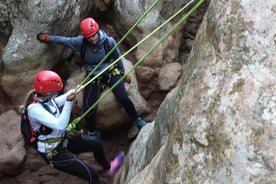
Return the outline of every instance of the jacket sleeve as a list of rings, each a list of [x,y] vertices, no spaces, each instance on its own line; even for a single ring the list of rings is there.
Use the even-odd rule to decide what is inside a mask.
[[[67,96],[76,90],[74,89],[72,89],[63,94],[59,96],[54,99],[58,107],[59,107],[63,106],[66,101]]]
[[[83,36],[72,37],[56,36],[50,36],[50,41],[54,43],[61,44],[71,48],[72,49],[78,52],[80,52],[83,40]]]
[[[30,121],[36,122],[40,124],[44,125],[48,127],[59,131],[67,129],[66,128],[66,127],[70,120],[71,110],[72,110],[73,102],[69,101],[65,101],[65,103],[62,109],[62,111],[58,117],[56,117],[45,109],[46,108],[43,108],[41,104],[37,103],[38,104],[29,105],[28,110],[28,114]]]

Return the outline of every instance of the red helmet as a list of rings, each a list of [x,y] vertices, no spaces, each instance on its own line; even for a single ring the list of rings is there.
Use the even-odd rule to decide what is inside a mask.
[[[85,38],[89,38],[98,32],[99,28],[99,26],[95,20],[91,18],[87,18],[83,20],[82,20],[80,24],[80,29],[82,33]]]
[[[52,71],[46,70],[42,71],[40,71],[36,76],[33,82],[33,86],[37,93],[42,93],[40,94],[51,92],[56,92],[60,91],[63,87],[63,84],[61,79],[59,75],[56,73]]]

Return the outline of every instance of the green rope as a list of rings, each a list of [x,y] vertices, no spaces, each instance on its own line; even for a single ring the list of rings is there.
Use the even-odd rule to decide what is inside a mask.
[[[67,130],[69,130],[69,131],[75,128],[77,123],[84,117],[97,105],[121,82],[128,74],[132,71],[149,55],[165,40],[168,36],[188,18],[204,1],[205,0],[200,0],[195,6],[177,22],[160,40],[146,53],[134,64],[132,68],[121,77],[114,85],[104,92],[98,100],[81,116],[75,119],[67,126]]]
[[[132,31],[143,19],[156,5],[160,0],[155,0],[155,1],[147,10],[136,22],[128,31],[117,43],[105,56],[95,67],[83,80],[80,84],[81,85],[78,85],[76,89],[76,93],[78,93],[81,89],[82,86],[86,86],[84,85],[83,85],[97,69],[111,54],[116,48],[117,46],[123,42],[123,41]],[[110,65],[107,69],[111,67]]]
[[[82,84],[82,87],[84,87],[88,85],[88,84],[92,82],[105,72],[112,67],[118,62],[121,60],[119,59],[121,59],[132,51],[142,43],[156,32],[159,30],[172,19],[175,17],[189,6],[194,0],[191,0],[190,2],[183,7],[177,12],[168,19],[162,24],[149,34],[139,42],[136,44],[126,52],[118,58],[111,64],[106,68],[104,69],[91,79],[84,84]],[[76,91],[77,94],[80,90],[80,89]]]

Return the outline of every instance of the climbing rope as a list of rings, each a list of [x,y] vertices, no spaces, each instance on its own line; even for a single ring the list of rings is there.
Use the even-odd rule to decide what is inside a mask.
[[[157,4],[160,0],[155,0],[155,1],[147,10],[135,23],[128,31],[117,43],[106,55],[95,67],[83,80],[80,84],[76,89],[76,93],[77,93],[82,89],[79,87],[85,86],[88,84],[83,85],[98,68],[111,54],[116,48],[116,47],[120,45],[123,41],[132,31],[144,18]],[[112,66],[110,66],[106,69],[108,69]],[[92,82],[91,79],[89,83]],[[97,76],[99,76],[98,74]]]
[[[103,93],[99,99],[85,112],[79,117],[75,118],[67,127],[67,130],[70,131],[76,128],[77,123],[83,118],[94,108],[114,89],[125,77],[137,67],[140,63],[158,47],[173,31],[177,28],[194,12],[204,1],[205,0],[201,0],[195,4],[191,9],[189,12],[182,16],[182,18],[162,37],[161,38],[155,45],[151,47],[151,49],[147,52],[132,66],[130,70],[123,75],[116,83]],[[170,20],[182,11],[188,6],[186,5],[179,11],[176,13],[169,19],[167,20]],[[162,24],[162,25],[158,27],[158,29],[153,31],[154,32],[155,32],[163,26],[169,21],[167,21]],[[143,41],[149,37],[148,35]],[[117,60],[113,62],[114,64]],[[137,43],[134,47],[137,45],[138,47]],[[153,33],[149,34],[152,35]],[[192,1],[189,2],[192,3]]]
[[[84,87],[88,85],[88,84],[92,82],[96,79],[101,75],[111,68],[125,56],[128,54],[141,44],[147,39],[151,36],[156,32],[159,30],[166,24],[175,17],[188,7],[194,0],[191,0],[190,2],[183,7],[177,12],[168,19],[162,24],[149,34],[139,42],[136,44],[126,52],[123,54],[109,65],[108,67],[104,69],[95,76],[89,80],[85,83],[82,84],[82,87]],[[79,89],[75,92],[77,93],[81,90]]]

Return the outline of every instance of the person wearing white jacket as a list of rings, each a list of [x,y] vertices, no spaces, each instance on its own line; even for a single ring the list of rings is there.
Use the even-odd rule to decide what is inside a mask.
[[[66,128],[69,122],[74,99],[76,95],[74,89],[70,90],[62,95],[59,94],[63,88],[62,80],[58,74],[49,70],[42,70],[35,77],[33,84],[34,89],[26,97],[23,109],[27,109],[27,113],[31,126],[38,136],[37,144],[35,147],[46,163],[61,171],[77,176],[86,180],[90,183],[100,183],[96,169],[91,165],[79,159],[75,154],[86,152],[92,152],[95,158],[103,167],[105,169],[108,176],[113,176],[122,164],[124,159],[124,155],[122,152],[117,155],[114,160],[109,163],[105,155],[103,146],[99,139],[94,139],[87,135],[75,135],[67,136]],[[54,139],[60,141],[48,141]]]

